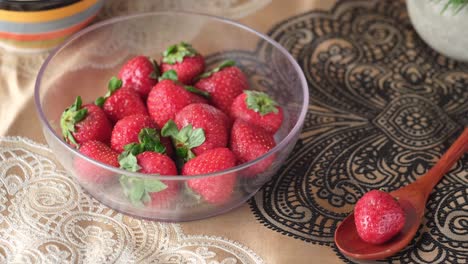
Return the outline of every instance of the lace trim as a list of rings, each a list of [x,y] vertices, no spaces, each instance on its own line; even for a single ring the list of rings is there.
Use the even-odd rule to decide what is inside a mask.
[[[54,160],[52,151],[46,146],[23,137],[0,137],[0,263],[196,263],[219,264],[250,263],[265,263],[258,255],[242,244],[222,237],[202,235],[185,235],[181,225],[172,223],[162,223],[137,219],[124,215],[104,206],[84,192],[81,188]]]

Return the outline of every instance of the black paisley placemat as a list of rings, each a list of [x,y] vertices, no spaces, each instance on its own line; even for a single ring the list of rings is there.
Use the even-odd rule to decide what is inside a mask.
[[[311,104],[300,140],[283,168],[250,202],[251,207],[260,222],[269,228],[304,241],[332,247],[340,258],[346,262],[353,262],[339,253],[333,242],[333,234],[337,225],[352,209],[356,201],[367,191],[379,188],[396,189],[420,177],[435,163],[468,123],[468,65],[451,60],[435,52],[422,41],[412,27],[403,1],[342,1],[329,12],[308,12],[284,21],[273,28],[268,34],[288,49],[300,64],[308,80]],[[391,263],[468,263],[468,156],[464,156],[437,186],[426,207],[425,220],[412,244],[397,255],[384,261]],[[260,43],[258,53],[263,49]]]

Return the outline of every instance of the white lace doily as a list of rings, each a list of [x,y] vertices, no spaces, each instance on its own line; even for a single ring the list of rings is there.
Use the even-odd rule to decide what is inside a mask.
[[[55,162],[52,151],[45,146],[20,137],[0,137],[0,263],[173,263],[205,263],[210,264],[263,263],[262,259],[249,249],[241,244],[219,237],[186,235],[178,224],[156,222],[137,219],[119,213],[103,205],[82,191],[81,187]]]

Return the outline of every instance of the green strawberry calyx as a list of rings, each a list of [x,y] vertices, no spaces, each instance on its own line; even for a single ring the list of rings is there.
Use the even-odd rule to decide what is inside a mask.
[[[209,92],[198,89],[196,87],[187,85],[184,85],[184,88],[188,91],[195,94],[199,95],[207,99],[211,98],[210,97],[210,93]]]
[[[278,103],[274,100],[267,94],[263,92],[255,91],[245,91],[243,92],[247,95],[246,98],[246,102],[247,108],[252,110],[258,113],[263,116],[270,113],[274,113],[277,114],[279,110],[278,109]]]
[[[203,91],[193,86],[185,85],[179,82],[178,79],[177,72],[174,70],[170,70],[165,72],[159,77],[159,81],[164,80],[171,80],[175,82],[176,84],[181,86],[185,89],[190,92],[204,97],[208,99],[210,98],[210,96],[209,92]]]
[[[78,147],[80,146],[76,141],[73,135],[75,131],[75,124],[76,124],[86,118],[88,112],[86,108],[82,108],[82,100],[80,96],[78,96],[73,104],[64,111],[61,116],[60,123],[62,134],[65,140],[66,140]]]
[[[168,70],[161,75],[158,80],[160,81],[165,80],[171,80],[177,83],[178,83],[178,76],[176,71],[174,70]]]
[[[166,189],[168,187],[164,183],[159,180],[153,179],[145,179],[123,175],[120,175],[119,181],[122,187],[123,191],[125,195],[130,201],[134,205],[138,206],[142,206],[147,203],[151,202],[151,198],[150,193],[160,192]]]
[[[124,146],[124,150],[119,156],[119,160],[124,158],[130,155],[134,155],[135,156],[146,151],[157,152],[163,154],[165,153],[166,149],[162,143],[161,144],[160,138],[156,130],[151,128],[143,128],[139,133],[138,137],[139,143],[131,143]]]
[[[181,63],[184,59],[186,57],[191,57],[196,55],[199,54],[198,51],[193,48],[192,45],[184,42],[180,42],[179,44],[175,44],[168,47],[163,53],[163,62],[166,63],[171,64],[175,64],[176,62]]]
[[[138,164],[136,156],[146,151],[151,151],[165,154],[165,148],[160,141],[160,138],[156,130],[151,128],[143,128],[138,135],[139,143],[131,143],[124,146],[124,151],[119,156],[119,160],[120,168],[132,172],[138,172],[141,168]],[[121,185],[124,193],[134,205],[140,206],[151,201],[150,193],[162,191],[168,187],[165,184],[159,180],[155,179],[144,179],[125,175],[121,175],[119,179]]]
[[[109,80],[108,85],[108,90],[106,94],[102,97],[98,97],[95,101],[95,105],[102,107],[106,100],[108,98],[116,91],[121,88],[123,84],[122,80],[114,76]]]
[[[184,182],[183,186],[182,188],[184,189],[183,193],[186,198],[191,199],[197,202],[198,204],[202,199],[202,195],[201,195],[194,190],[190,187],[189,188],[188,182]]]
[[[235,65],[235,61],[231,60],[225,60],[216,67],[213,69],[204,73],[199,76],[198,76],[197,80],[209,77],[215,73],[219,72],[220,71],[225,68],[230,67]]]
[[[191,124],[184,127],[179,131],[176,124],[173,120],[169,120],[164,126],[161,131],[161,135],[165,137],[170,137],[174,144],[176,149],[176,153],[178,157],[183,159],[185,162],[195,157],[195,155],[192,151],[192,149],[201,145],[205,142],[205,134],[204,130],[200,128],[194,129]]]
[[[149,57],[148,58],[148,59],[151,63],[153,67],[153,71],[150,73],[149,78],[156,80],[160,77],[161,73],[160,72],[159,66],[155,60]]]

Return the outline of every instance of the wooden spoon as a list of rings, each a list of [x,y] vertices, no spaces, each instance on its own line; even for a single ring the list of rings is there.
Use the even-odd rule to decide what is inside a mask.
[[[413,183],[403,187],[390,193],[393,196],[397,198],[406,214],[406,222],[401,232],[396,236],[383,244],[375,245],[365,242],[358,236],[356,229],[353,212],[337,227],[334,238],[335,243],[340,251],[351,258],[363,260],[372,260],[383,259],[393,255],[402,249],[411,242],[421,223],[424,213],[425,205],[430,193],[437,183],[444,175],[461,157],[464,153],[468,151],[468,126],[448,150],[435,165],[432,169]]]

